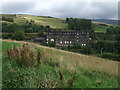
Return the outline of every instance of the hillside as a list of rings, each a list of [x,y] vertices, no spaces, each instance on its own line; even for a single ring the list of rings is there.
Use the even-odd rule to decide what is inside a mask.
[[[35,24],[40,25],[47,26],[45,25],[50,25],[51,28],[58,29],[64,29],[62,30],[67,29],[68,29],[68,25],[69,24],[65,23],[65,19],[63,19],[47,16],[42,16],[28,15],[20,14],[16,15],[8,14],[3,14],[2,17],[9,17],[13,18],[15,23],[18,24],[24,24],[28,21],[27,20],[29,21],[32,20],[34,20]],[[107,26],[104,26],[98,25],[102,23],[106,24],[105,22],[101,22],[95,21],[93,19],[93,23],[95,24],[93,27],[95,32],[100,33],[106,33],[106,29],[110,27],[111,26],[116,27],[116,25],[110,25],[108,23]],[[4,22],[12,24],[11,23],[13,22],[9,22],[5,21]]]
[[[98,22],[109,24],[114,25],[118,25],[118,20],[105,19],[94,19],[91,21]]]
[[[91,70],[96,71],[100,71],[111,74],[116,74],[117,76],[118,72],[118,62],[114,61],[112,61],[105,59],[100,58],[92,56],[89,56],[81,54],[70,52],[66,51],[53,48],[39,45],[40,44],[28,43],[29,44],[33,47],[37,47],[43,49],[44,49],[45,52],[47,56],[53,60],[58,61],[62,64],[61,65],[67,64],[65,66],[68,66],[65,68],[67,68],[71,70],[75,68],[76,66],[80,66],[82,68]],[[10,40],[5,40],[3,41],[12,42],[22,43],[26,43],[28,42],[10,41],[12,40],[8,41]],[[65,63],[66,61],[68,63]]]
[[[20,88],[53,88],[57,87],[62,88],[105,88],[114,88],[118,87],[117,77],[118,71],[118,62],[112,61],[91,56],[84,55],[56,49],[39,45],[38,44],[30,43],[29,43],[21,41],[1,40],[2,42],[3,48],[2,46],[3,62],[3,75],[4,73],[3,80],[3,87]],[[30,67],[22,67],[17,59],[11,60],[8,59],[8,57],[5,52],[9,49],[14,45],[18,47],[26,43],[27,43],[28,47],[31,47],[31,50],[36,49],[37,49],[44,52],[45,57],[41,63],[37,66],[34,66],[34,64]],[[29,61],[30,63],[30,60],[26,60]],[[27,61],[26,64],[28,63]]]
[[[65,28],[63,29],[67,28],[67,24],[65,22],[64,24],[64,19],[57,18],[48,16],[42,16],[28,15],[21,14],[14,16],[6,15],[2,15],[2,17],[6,16],[4,17],[10,17],[14,18],[15,23],[19,24],[23,24],[27,21],[25,20],[31,21],[29,20],[34,20],[37,25],[44,25],[42,26],[50,25],[52,29],[53,28],[61,28],[59,29]]]

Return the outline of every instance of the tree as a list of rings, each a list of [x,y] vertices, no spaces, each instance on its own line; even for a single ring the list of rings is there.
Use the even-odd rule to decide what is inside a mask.
[[[13,18],[7,17],[2,17],[2,21],[3,20],[11,22],[14,22]]]
[[[84,19],[74,18],[66,18],[66,23],[68,20],[68,25],[69,29],[80,30],[86,30],[84,29],[88,30],[86,29],[92,30],[92,21],[88,19]]]
[[[25,35],[24,32],[20,31],[16,31],[16,32],[12,34],[12,39],[19,40],[24,40],[25,39]]]
[[[66,19],[66,22],[70,21],[69,20],[68,16]]]

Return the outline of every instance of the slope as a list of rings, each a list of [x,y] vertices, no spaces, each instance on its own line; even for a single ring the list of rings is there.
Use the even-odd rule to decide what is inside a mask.
[[[25,42],[21,41],[17,42],[19,41],[4,40],[0,40],[0,42],[2,41],[3,49],[3,53],[2,51],[3,56],[2,65],[3,70],[2,85],[3,88],[116,88],[118,87],[118,83],[116,74],[117,66],[118,62],[115,62],[103,59],[90,56],[83,55],[56,49],[43,46],[32,43]],[[19,47],[20,45],[25,44],[25,43],[32,48],[37,48],[40,50],[44,51],[46,58],[50,62],[42,62],[40,65],[36,66],[25,67],[21,67],[19,61],[15,59],[13,60],[9,60],[5,53],[6,51],[7,50],[14,45]],[[29,61],[30,63],[30,60],[26,60]]]
[[[50,25],[51,28],[60,29],[65,30],[63,29],[68,29],[68,25],[69,24],[65,23],[65,19],[63,19],[47,16],[40,16],[32,15],[18,14],[16,16],[11,14],[3,14],[2,17],[9,17],[13,18],[15,23],[20,24],[25,24],[27,21],[28,19],[28,21],[33,20],[35,21],[35,24],[40,25],[47,26],[45,25]],[[94,22],[94,21],[92,22],[96,25],[92,26],[94,27],[94,31],[98,33],[106,33],[106,29],[110,27],[111,26],[116,27],[116,25],[110,25],[105,23],[103,23],[107,25],[108,26],[102,26],[98,24],[104,24],[102,23],[98,22]]]
[[[24,43],[28,43],[31,47],[35,47],[38,48],[43,49],[46,54],[46,58],[47,57],[51,60],[57,62],[59,62],[60,66],[64,68],[66,68],[70,70],[74,70],[77,67],[79,67],[87,70],[98,71],[106,73],[118,75],[118,64],[119,62],[109,60],[96,57],[92,56],[89,56],[81,54],[70,52],[66,51],[53,48],[44,46],[30,42],[31,43],[20,41],[16,41],[6,40],[2,40],[4,41],[11,42]]]

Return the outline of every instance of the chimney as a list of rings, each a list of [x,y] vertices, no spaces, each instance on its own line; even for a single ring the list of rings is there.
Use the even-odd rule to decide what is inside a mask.
[[[50,26],[48,24],[45,29],[46,32],[49,32],[50,30]]]

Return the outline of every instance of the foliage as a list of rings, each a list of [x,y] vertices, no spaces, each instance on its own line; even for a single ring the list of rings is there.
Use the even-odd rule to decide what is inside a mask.
[[[119,35],[120,33],[120,27],[114,27],[112,26],[107,29],[107,34],[111,34],[109,35],[114,34]]]
[[[12,34],[12,39],[19,40],[24,40],[25,39],[25,35],[24,32],[20,31],[16,31],[16,32]]]
[[[54,47],[56,46],[55,42],[51,42],[47,43],[47,46]]]
[[[68,22],[69,29],[78,30],[91,30],[92,28],[92,21],[90,20],[85,19],[71,18],[66,18],[66,19]]]
[[[12,22],[14,22],[13,18],[7,17],[2,17],[2,20]]]
[[[41,31],[45,30],[43,29],[45,28],[41,25],[37,25],[33,22],[35,21],[32,21],[28,22],[30,21],[26,22],[26,23],[21,25],[14,23],[11,24],[3,22],[2,25],[2,32],[9,33],[14,33],[16,31],[21,30],[25,32],[26,33],[35,33]]]
[[[18,62],[18,59],[13,59],[11,60],[7,57],[6,56],[4,52],[6,52],[8,49],[9,51],[12,44],[17,45],[15,42],[15,44],[13,43],[4,42],[4,44],[3,48],[5,48],[3,52],[4,53],[3,58],[3,66],[2,68],[3,70],[2,85],[3,88],[118,88],[118,79],[116,76],[100,72],[96,71],[87,70],[75,67],[77,68],[73,71],[68,70],[65,68],[61,69],[59,66],[59,63],[54,63],[54,61],[48,61],[48,59],[46,63],[46,58],[41,59],[42,62],[36,66],[25,67],[21,67],[20,62]],[[42,56],[44,57],[46,54],[45,52]],[[9,48],[7,47],[5,47],[5,45],[9,46]],[[41,52],[41,50],[37,49],[36,50],[37,50]],[[17,47],[15,48],[19,48],[21,47]],[[22,48],[24,47],[22,46],[21,46]],[[29,49],[31,50],[30,47]],[[34,49],[35,50],[35,46]]]
[[[110,59],[117,61],[120,61],[120,55],[118,55],[111,53],[102,53],[104,54],[100,55],[100,57]]]
[[[40,51],[36,52],[35,51],[35,50],[31,48],[28,44],[23,44],[23,46],[18,48],[19,47],[14,46],[11,48],[7,50],[7,53],[8,59],[13,60],[13,59],[17,59],[19,62],[21,66],[33,66],[37,64],[40,64],[41,62],[41,60],[42,56],[40,55],[42,55]],[[34,54],[38,53],[37,54],[37,55]]]
[[[101,53],[101,51],[102,47],[104,49],[102,51],[105,52],[117,53],[116,50],[117,50],[115,46],[116,43],[109,42],[105,41],[100,41],[95,43],[94,44],[93,42],[92,47],[96,49],[98,53]]]
[[[89,45],[85,46],[81,46],[81,44],[77,43],[76,43],[71,46],[66,47],[69,48],[67,50],[80,53],[87,54],[88,55],[92,53],[92,50],[90,46]]]

